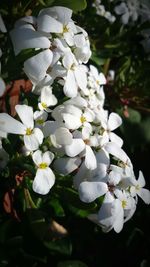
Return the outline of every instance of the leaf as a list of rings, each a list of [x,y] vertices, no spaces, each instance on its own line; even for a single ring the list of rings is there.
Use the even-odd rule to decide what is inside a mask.
[[[64,210],[60,203],[58,199],[52,199],[49,204],[53,209],[55,214],[55,216],[62,216],[60,217],[65,216]]]
[[[46,245],[44,246],[50,250],[50,252],[57,253],[65,255],[71,255],[72,251],[72,245],[70,240],[67,236],[67,238],[63,238],[59,240],[50,241],[46,241],[42,244]]]
[[[55,0],[53,3],[53,5],[59,6],[63,6],[67,7],[71,9],[75,12],[77,12],[85,9],[87,5],[86,0],[77,0],[73,1],[69,0]]]
[[[57,266],[58,267],[86,267],[88,266],[84,263],[83,262],[74,260],[75,261],[67,261],[59,262]]]
[[[104,65],[107,59],[105,58],[100,57],[100,56],[93,52],[91,57],[90,60],[95,63],[99,66],[100,66]]]
[[[86,209],[86,211],[90,210],[90,212],[94,209],[96,208],[96,204],[94,203],[83,203],[79,198],[79,197],[78,193],[74,190],[70,188],[64,188],[59,186],[59,188],[57,188],[58,191],[62,199],[62,203],[64,203],[69,206],[71,205],[76,209],[85,211]],[[68,201],[69,199],[69,203]]]

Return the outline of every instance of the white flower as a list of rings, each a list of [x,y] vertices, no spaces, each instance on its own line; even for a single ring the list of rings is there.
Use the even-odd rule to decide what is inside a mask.
[[[37,84],[45,78],[46,78],[47,74],[47,71],[51,64],[52,63],[53,55],[52,51],[49,49],[47,49],[43,51],[32,57],[28,59],[24,62],[24,71],[29,78],[33,83]]]
[[[28,23],[27,24],[21,25],[18,26],[13,29],[10,33],[11,38],[13,43],[15,55],[19,54],[22,50],[32,48],[41,48],[46,49],[50,48],[51,43],[48,38],[44,36],[39,32],[35,31],[35,30],[34,26]]]
[[[104,232],[107,232],[114,228],[115,232],[119,233],[122,230],[124,222],[128,220],[132,216],[135,211],[136,207],[136,204],[134,199],[126,194],[126,192],[123,192],[119,190],[117,191],[116,189],[116,193],[117,197],[116,199],[113,194],[111,192],[107,192],[104,199],[103,203],[98,213],[98,215],[97,219],[99,224],[101,225]]]
[[[74,56],[71,52],[69,52],[65,54],[62,61],[63,62],[63,66],[65,67],[67,72],[66,74],[64,86],[63,90],[65,95],[72,98],[77,96],[78,90],[79,87],[82,91],[86,90],[87,83],[87,79],[85,70],[83,66],[81,65],[79,65]]]
[[[141,12],[142,6],[140,6],[140,4],[139,0],[127,0],[125,3],[123,0],[123,2],[116,6],[114,10],[115,10],[116,14],[121,15],[121,20],[123,24],[127,24],[129,21],[130,18],[133,22],[137,20],[139,15]]]
[[[65,124],[68,129],[74,130],[79,128],[81,127],[85,128],[84,127],[92,128],[90,126],[90,122],[92,122],[94,120],[95,116],[93,111],[88,108],[85,108],[84,111],[80,110],[82,109],[73,105],[66,105],[64,111],[62,112],[62,116]]]
[[[145,180],[142,172],[140,170],[138,180],[134,179],[133,181],[133,185],[130,187],[130,191],[132,196],[136,196],[136,193],[146,204],[150,204],[150,191],[142,187],[146,186],[145,185]]]
[[[32,154],[32,156],[33,160],[37,167],[37,170],[36,175],[33,182],[33,190],[37,193],[44,195],[48,193],[53,185],[54,185],[55,180],[55,176],[53,172],[49,166],[53,160],[54,158],[54,154],[49,151],[43,153],[39,150],[38,150]]]
[[[90,65],[90,70],[88,74],[89,75],[88,80],[88,85],[92,88],[94,88],[97,92],[97,94],[99,90],[102,85],[106,84],[106,79],[103,73],[99,73],[96,67],[92,65]]]
[[[39,111],[35,111],[34,114],[35,126],[41,129],[42,127],[43,129],[43,126],[48,117],[48,113],[43,110]]]
[[[30,107],[26,105],[16,105],[16,111],[20,118],[22,122],[22,123],[13,118],[9,115],[5,113],[1,113],[0,116],[0,130],[4,132],[9,133],[23,135],[25,145],[28,150],[33,151],[37,149],[38,149],[39,145],[41,145],[43,141],[43,134],[41,130],[37,128],[34,128],[33,111],[32,107]]]
[[[57,104],[57,97],[56,99],[55,95],[52,94],[52,88],[49,86],[44,86],[41,90],[40,102],[39,102],[38,106],[40,110],[44,110],[48,112],[52,111],[47,107],[53,106]]]
[[[76,27],[74,23],[71,18],[72,14],[72,10],[66,7],[61,6],[58,6],[54,7],[48,8],[41,10],[37,19],[38,30],[42,32],[51,33],[56,33],[65,39],[66,42],[71,46],[74,44],[73,39],[73,37],[76,32]]]
[[[122,123],[122,120],[120,116],[116,113],[112,112],[106,120],[101,120],[101,126],[104,132],[102,133],[104,134],[102,134],[105,139],[108,139],[107,143],[109,140],[115,143],[119,146],[121,147],[123,143],[123,141],[119,136],[112,132],[114,130],[119,127]]]

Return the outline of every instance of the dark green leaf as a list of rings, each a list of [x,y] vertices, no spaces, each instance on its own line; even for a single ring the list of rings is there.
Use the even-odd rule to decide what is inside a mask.
[[[85,9],[87,5],[86,0],[74,0],[76,1],[68,0],[56,0],[52,3],[54,4],[52,5],[63,6],[67,7],[71,9],[75,12],[77,12]]]

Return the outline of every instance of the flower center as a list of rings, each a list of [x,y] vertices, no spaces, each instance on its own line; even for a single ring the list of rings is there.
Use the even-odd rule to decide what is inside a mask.
[[[68,25],[64,25],[63,29],[63,33],[65,33],[69,32],[69,30],[67,26]]]
[[[85,139],[84,142],[87,146],[88,145],[90,144],[90,140],[89,139]]]
[[[43,119],[40,119],[36,121],[37,123],[41,125],[42,123],[43,125],[44,121]]]
[[[70,68],[70,70],[74,71],[76,66],[75,63],[73,63]]]
[[[81,116],[80,119],[81,123],[87,122],[86,121],[86,117],[85,116]]]
[[[136,185],[135,188],[138,192],[140,190],[140,186],[138,185]]]
[[[47,163],[43,162],[39,164],[38,166],[39,167],[37,168],[44,169],[48,167]]]
[[[124,209],[127,205],[127,201],[126,200],[122,200],[122,206]]]
[[[31,135],[33,130],[31,128],[27,128],[26,131],[26,135]]]
[[[41,104],[43,108],[47,108],[47,106],[43,101]]]

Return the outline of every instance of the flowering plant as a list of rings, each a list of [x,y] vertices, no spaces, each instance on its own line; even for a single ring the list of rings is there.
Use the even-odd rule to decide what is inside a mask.
[[[45,2],[39,1],[36,12],[19,18],[10,32],[10,39],[13,46],[14,58],[20,59],[21,77],[27,77],[30,83],[31,90],[27,93],[23,92],[11,113],[6,109],[0,113],[0,135],[1,141],[0,156],[0,167],[2,171],[2,181],[6,179],[13,179],[11,208],[7,209],[4,204],[5,212],[11,214],[18,222],[22,222],[24,214],[28,215],[34,225],[35,237],[43,241],[44,246],[54,252],[61,252],[64,240],[68,239],[68,233],[66,229],[55,221],[60,216],[64,217],[68,210],[85,218],[88,223],[96,224],[104,232],[108,232],[113,229],[116,233],[120,233],[125,222],[131,219],[136,210],[139,197],[147,204],[150,204],[150,191],[145,188],[145,180],[142,170],[135,174],[134,167],[130,158],[124,148],[124,139],[118,135],[118,129],[122,124],[122,117],[107,102],[105,88],[114,86],[115,78],[115,71],[110,68],[110,59],[103,58],[104,62],[100,62],[96,40],[93,45],[86,30],[77,24],[73,18],[73,11],[80,11],[86,7],[86,1],[75,4],[63,4],[63,1],[50,1],[47,8]],[[110,12],[106,12],[100,1],[95,1],[91,7],[91,12],[95,12],[110,24],[110,29],[114,29],[113,23],[121,23]],[[122,23],[126,25],[130,16],[135,21],[135,14],[131,15],[129,11],[131,2],[116,4],[114,11],[117,15],[122,15]],[[51,222],[48,224],[51,230],[51,235],[47,239],[38,235],[36,230],[43,220],[45,228],[48,220],[47,216],[51,217]],[[123,72],[116,77],[117,85],[123,86],[126,73],[122,63]],[[0,93],[2,97],[8,89],[4,77],[0,82]],[[1,30],[5,35],[6,29],[1,16]],[[68,255],[68,242],[63,249]],[[9,196],[5,191],[4,200]],[[48,214],[41,216],[40,212]],[[105,65],[103,69],[97,67]],[[10,203],[10,196],[6,201]],[[115,4],[112,0],[111,7]],[[20,206],[17,206],[17,199]]]

